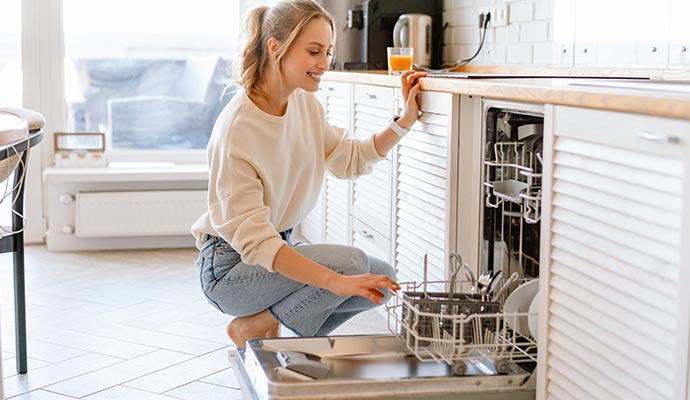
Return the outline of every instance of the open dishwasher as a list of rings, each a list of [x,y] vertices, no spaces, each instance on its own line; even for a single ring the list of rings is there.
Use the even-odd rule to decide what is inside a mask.
[[[369,398],[392,399],[535,399],[537,346],[534,336],[520,329],[521,322],[533,315],[526,310],[504,310],[505,299],[523,283],[538,276],[540,203],[541,199],[541,129],[543,119],[537,112],[523,113],[497,107],[486,107],[484,111],[482,175],[476,191],[481,194],[480,237],[479,261],[477,279],[458,253],[449,254],[449,281],[427,283],[426,276],[423,282],[404,282],[386,306],[390,335],[364,335],[294,338],[250,339],[245,349],[238,349],[230,358],[246,397],[253,399],[362,399]]]
[[[275,338],[250,340],[245,349],[239,349],[230,358],[247,398],[256,399],[457,399],[460,394],[463,399],[535,399],[535,388],[537,348],[533,339],[519,334],[510,327],[517,319],[528,317],[527,313],[505,314],[501,312],[501,298],[490,299],[488,295],[477,293],[481,285],[462,281],[456,294],[454,280],[446,282],[405,283],[386,305],[390,335],[360,335],[300,338]],[[446,291],[431,291],[426,288],[446,285]],[[458,262],[453,275],[458,273],[461,267]],[[451,258],[460,259],[457,255],[451,254]]]

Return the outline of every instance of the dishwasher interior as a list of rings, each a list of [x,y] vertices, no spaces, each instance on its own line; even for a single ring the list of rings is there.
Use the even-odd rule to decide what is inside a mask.
[[[543,118],[539,111],[525,111],[503,106],[486,106],[483,113],[482,146],[481,203],[479,264],[475,270],[463,262],[462,254],[452,253],[448,256],[448,281],[430,282],[426,281],[426,263],[419,268],[425,270],[423,282],[403,282],[401,290],[393,296],[386,306],[390,335],[365,335],[298,338],[253,339],[249,341],[246,348],[237,350],[230,358],[246,397],[254,399],[341,399],[362,398],[409,399],[454,399],[461,395],[463,399],[535,399],[537,346],[535,336],[527,328],[527,320],[535,315],[525,307],[507,309],[511,295],[539,277],[539,234],[541,211],[542,136]]]
[[[483,147],[483,167],[482,182],[483,202],[481,222],[482,252],[479,258],[479,270],[497,273],[501,271],[504,278],[516,272],[521,279],[537,278],[539,271],[539,259],[541,204],[541,184],[543,156],[543,116],[537,112],[517,111],[500,107],[486,107]]]

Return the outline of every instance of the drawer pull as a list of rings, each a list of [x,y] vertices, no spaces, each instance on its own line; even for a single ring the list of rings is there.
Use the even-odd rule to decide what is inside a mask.
[[[642,139],[653,142],[664,143],[668,143],[675,144],[680,143],[680,138],[676,136],[647,131],[637,131],[637,136]]]
[[[333,91],[336,90],[332,87],[328,87],[327,90],[329,91]]]
[[[365,238],[369,239],[373,239],[374,235],[365,230],[361,230],[360,229],[359,234]]]
[[[369,92],[365,93],[364,92],[364,96],[370,99],[375,99],[376,97],[376,95],[372,93],[367,93]]]

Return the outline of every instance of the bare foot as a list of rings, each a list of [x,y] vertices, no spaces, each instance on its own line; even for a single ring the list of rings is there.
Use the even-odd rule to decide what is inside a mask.
[[[267,310],[261,312],[250,316],[242,317],[238,317],[232,320],[227,326],[226,330],[228,335],[236,346],[240,348],[246,347],[246,341],[250,339],[264,337],[275,337],[279,336],[279,331],[280,325],[270,314]]]

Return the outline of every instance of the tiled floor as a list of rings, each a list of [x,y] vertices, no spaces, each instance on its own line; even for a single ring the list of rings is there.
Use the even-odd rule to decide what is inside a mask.
[[[241,399],[242,395],[227,358],[233,347],[223,331],[230,318],[218,312],[206,303],[197,284],[194,263],[197,253],[194,249],[92,252],[47,252],[43,246],[28,246],[26,250],[29,374],[16,375],[14,352],[14,323],[11,254],[0,255],[0,305],[3,375],[5,398],[16,400],[64,400],[78,398],[92,400],[148,400],[179,399],[190,400]],[[386,333],[385,320],[376,310],[359,315],[333,334],[366,333]]]

